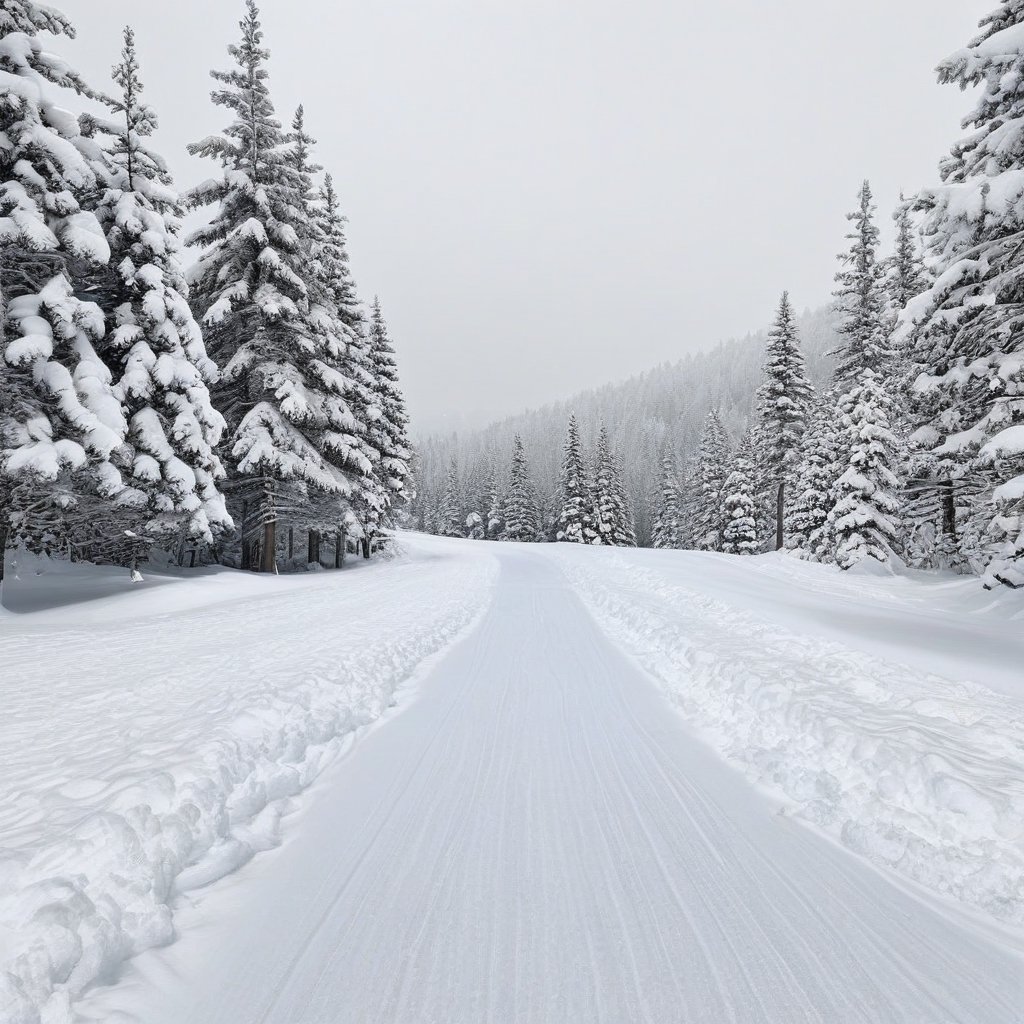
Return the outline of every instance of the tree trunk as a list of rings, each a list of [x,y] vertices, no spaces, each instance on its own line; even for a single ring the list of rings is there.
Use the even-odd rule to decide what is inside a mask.
[[[949,538],[953,545],[957,546],[957,531],[954,489],[952,480],[945,480],[940,485],[942,512],[942,530],[944,535]]]
[[[343,530],[337,530],[335,538],[335,568],[341,569],[344,563],[345,543],[345,535]]]
[[[776,521],[776,550],[781,550],[784,545],[784,502],[785,480],[780,480],[778,488],[777,498]]]
[[[276,520],[269,520],[264,525],[263,547],[261,565],[261,572],[276,572]]]
[[[370,559],[371,555],[370,542],[370,538],[363,538],[361,541],[362,554],[364,559]]]
[[[310,530],[308,534],[307,564],[320,563],[320,535],[318,531]]]
[[[288,532],[288,555],[289,561],[294,557],[294,527],[290,526]]]
[[[246,571],[250,570],[251,566],[251,542],[246,539],[245,533],[248,503],[243,501],[240,527],[241,533],[241,549],[240,566],[241,570]]]
[[[4,567],[7,543],[8,535],[8,529],[6,521],[0,518],[0,584],[2,584],[4,577]],[[0,512],[0,516],[2,516],[3,512]]]

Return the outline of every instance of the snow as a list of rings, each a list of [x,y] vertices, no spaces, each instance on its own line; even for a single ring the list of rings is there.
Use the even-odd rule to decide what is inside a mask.
[[[0,617],[2,783],[13,798],[0,806],[0,957],[3,1024],[93,1022],[489,1021],[493,1024],[795,1021],[1014,1024],[1024,995],[1024,715],[1024,599],[945,574],[853,575],[788,557],[459,541],[406,535],[398,559],[303,576],[154,572],[133,586],[123,572],[21,563]]]
[[[502,570],[484,619],[420,680],[417,698],[368,734],[324,776],[301,813],[288,821],[296,839],[245,866],[229,883],[190,893],[180,912],[183,939],[137,959],[117,986],[94,992],[81,1006],[82,1020],[168,1024],[445,1021],[526,1024],[792,1022],[1009,1024],[1019,1019],[1022,962],[1003,932],[894,881],[783,812],[691,734],[687,723],[590,615],[561,567],[591,566],[595,579],[618,583],[616,551],[575,545],[502,545],[417,538],[411,542],[424,558],[498,557]],[[950,783],[942,799],[970,810],[970,797]],[[708,566],[731,564],[719,555]],[[675,563],[670,551],[657,564]]]
[[[124,570],[87,571],[56,565],[37,577],[41,563],[23,557],[18,580],[5,582],[6,613],[0,609],[0,690],[4,801],[0,808],[0,965],[0,1018],[6,1024],[34,1022],[42,1009],[49,1024],[72,1019],[60,1007],[88,986],[114,978],[124,958],[173,939],[176,929],[168,903],[240,866],[255,852],[275,844],[285,801],[307,786],[343,747],[353,731],[379,717],[417,666],[464,630],[484,604],[493,571],[488,559],[399,559],[339,573],[276,578],[221,571],[178,576],[146,572],[146,582],[132,586]]]
[[[751,572],[732,573],[722,557],[675,551],[673,559],[618,551],[604,562],[559,556],[599,623],[656,678],[686,717],[713,746],[782,798],[793,815],[814,824],[872,861],[1016,925],[1024,925],[1024,756],[1024,638],[993,613],[976,622],[903,604],[889,576],[858,575],[831,593],[821,591],[822,568],[780,555],[757,558],[765,578],[749,584]],[[822,637],[815,619],[832,619],[831,633],[841,635],[844,620],[855,639]],[[960,657],[934,658],[953,644],[960,645]],[[1024,600],[1006,602],[1024,620]],[[1001,694],[983,685],[982,679],[1003,684]]]

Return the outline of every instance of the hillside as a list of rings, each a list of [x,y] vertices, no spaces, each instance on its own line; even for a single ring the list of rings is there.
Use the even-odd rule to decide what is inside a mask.
[[[464,477],[473,473],[480,462],[490,454],[504,467],[515,433],[523,438],[539,492],[545,496],[555,488],[568,415],[575,411],[584,437],[591,441],[602,421],[608,426],[622,457],[637,516],[638,539],[644,544],[649,526],[646,489],[657,476],[654,464],[666,439],[674,448],[683,463],[693,451],[709,408],[718,407],[728,430],[737,438],[745,429],[753,410],[767,334],[767,329],[721,343],[709,351],[690,354],[673,363],[665,363],[618,383],[579,393],[565,400],[498,421],[483,429],[423,437],[417,441],[420,463],[418,504],[428,503],[442,486],[450,457],[455,456]],[[831,306],[803,312],[798,321],[803,349],[812,380],[819,385],[831,372],[829,353],[838,342]]]

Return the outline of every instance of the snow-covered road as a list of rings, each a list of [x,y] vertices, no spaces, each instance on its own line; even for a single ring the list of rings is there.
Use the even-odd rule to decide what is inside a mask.
[[[286,843],[213,887],[185,894],[176,912],[180,941],[136,958],[116,986],[94,991],[79,1008],[88,1020],[157,1024],[557,1024],[725,1024],[881,1024],[1020,1024],[1024,1002],[1024,964],[1000,929],[907,889],[830,840],[793,820],[696,738],[648,676],[607,638],[563,572],[563,561],[541,549],[488,545],[501,564],[494,597],[481,623],[433,667],[416,692],[331,767],[285,829]]]

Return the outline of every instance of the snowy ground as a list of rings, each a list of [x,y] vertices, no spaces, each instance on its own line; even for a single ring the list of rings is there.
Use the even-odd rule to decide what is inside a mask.
[[[786,810],[838,837],[847,846],[909,878],[1017,925],[1024,925],[1024,602],[1015,596],[986,595],[975,579],[919,576],[915,579],[852,575],[778,554],[748,561],[708,554],[602,550],[594,554],[560,546],[557,557],[607,633],[658,679],[689,722],[720,751],[784,799]]]
[[[96,590],[96,580],[38,578],[18,614],[0,612],[0,767],[6,800],[0,806],[0,957],[9,972],[0,994],[0,1021],[81,1020],[156,1024],[360,1022],[798,1022],[1019,1023],[1024,1002],[1024,638],[1024,600],[983,595],[974,580],[857,578],[776,556],[749,560],[683,553],[489,545],[408,537],[406,558],[338,574],[271,579],[226,572],[195,580],[164,578],[130,590],[114,578],[96,600],[45,609],[55,595]],[[398,707],[352,745],[353,730],[380,717],[398,695]]]
[[[132,587],[118,570],[53,572],[36,578],[30,565],[8,586],[5,601],[24,613],[0,612],[0,786],[0,967],[0,1022],[35,1021],[38,1006],[47,1007],[47,1024],[69,1019],[66,1004],[92,983],[112,980],[126,957],[171,940],[176,932],[170,906],[278,841],[280,815],[361,726],[376,720],[423,661],[449,644],[485,608],[494,572],[493,561],[454,553],[442,559],[423,553],[384,564],[353,561],[351,570],[275,578],[224,571],[186,579],[157,574]],[[72,595],[78,602],[45,608]]]

